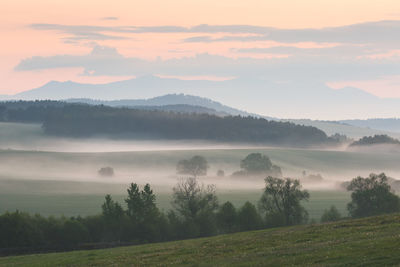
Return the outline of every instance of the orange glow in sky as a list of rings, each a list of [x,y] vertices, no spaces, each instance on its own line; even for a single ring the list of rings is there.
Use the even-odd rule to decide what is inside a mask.
[[[246,54],[238,55],[235,51],[242,48],[282,46],[286,45],[275,41],[199,43],[185,43],[181,41],[185,38],[194,37],[206,34],[186,33],[147,33],[139,34],[111,33],[127,39],[111,40],[79,41],[75,43],[69,43],[64,40],[72,34],[48,30],[35,30],[28,25],[40,23],[70,25],[115,26],[163,26],[168,25],[190,27],[202,24],[217,25],[246,25],[265,26],[286,29],[321,28],[339,26],[365,22],[400,19],[400,0],[323,0],[282,0],[278,1],[256,0],[239,1],[231,0],[203,0],[199,1],[175,0],[150,0],[142,1],[116,0],[112,1],[98,0],[36,0],[2,0],[0,6],[0,32],[1,36],[0,63],[0,94],[11,94],[37,87],[52,80],[100,83],[128,78],[132,76],[116,76],[82,77],[82,68],[72,68],[37,71],[15,71],[15,67],[21,60],[36,56],[75,55],[89,54],[95,41],[98,45],[114,47],[124,56],[155,60],[158,56],[164,59],[192,56],[203,53],[222,55],[230,57],[246,56]],[[325,43],[302,42],[292,45],[302,48],[335,47],[336,43]],[[400,96],[394,87],[388,87],[381,96]],[[372,86],[358,83],[379,96],[379,90],[372,90]],[[217,37],[222,34],[216,33],[206,35]],[[283,53],[272,57],[286,57]],[[384,85],[389,83],[386,76]],[[267,57],[271,55],[265,54],[260,57]]]

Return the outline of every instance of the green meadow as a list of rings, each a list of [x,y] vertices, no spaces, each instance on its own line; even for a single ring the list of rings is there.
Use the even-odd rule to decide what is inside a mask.
[[[352,152],[344,150],[283,148],[261,147],[232,144],[205,144],[186,141],[173,142],[169,141],[139,142],[131,142],[120,140],[88,139],[64,139],[53,137],[45,137],[39,124],[0,123],[0,213],[17,210],[45,215],[66,216],[89,215],[99,213],[105,194],[109,194],[122,203],[129,183],[133,182],[143,185],[149,182],[157,194],[157,203],[162,210],[170,209],[171,188],[177,183],[176,164],[179,160],[189,158],[195,155],[200,155],[206,158],[210,166],[207,177],[199,178],[204,184],[216,184],[220,203],[229,200],[239,207],[246,201],[257,203],[263,188],[263,179],[245,178],[234,178],[229,175],[240,169],[240,161],[250,153],[259,152],[268,156],[273,163],[281,167],[285,177],[299,178],[304,170],[310,174],[321,174],[324,178],[324,182],[315,184],[303,184],[311,193],[310,201],[304,204],[308,210],[311,218],[318,220],[324,210],[334,205],[345,215],[349,194],[339,187],[340,182],[349,180],[359,175],[366,176],[372,172],[383,172],[392,177],[400,177],[400,153],[382,152]],[[106,165],[114,168],[115,177],[99,177],[97,171]],[[225,177],[216,177],[217,170],[224,170]],[[94,146],[97,151],[91,151]]]
[[[0,258],[0,266],[162,266],[293,266],[297,265],[306,266],[395,266],[400,264],[400,215],[396,214],[353,220],[345,220],[333,223],[276,228],[264,230],[223,235],[213,237],[161,243],[106,249],[30,255],[7,257]]]

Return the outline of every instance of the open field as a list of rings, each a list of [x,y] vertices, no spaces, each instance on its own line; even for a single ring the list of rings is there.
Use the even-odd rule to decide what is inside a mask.
[[[355,220],[348,220],[326,224],[288,227],[249,232],[172,242],[98,250],[43,254],[0,258],[0,266],[161,266],[289,266],[293,265],[312,266],[379,266],[398,265],[400,261],[400,215],[396,214]]]
[[[342,181],[349,180],[359,175],[366,176],[372,172],[383,172],[394,178],[400,177],[400,153],[368,152],[353,152],[338,150],[314,149],[276,148],[226,144],[208,144],[188,142],[165,142],[161,140],[152,142],[130,142],[118,140],[83,139],[68,139],[48,138],[43,135],[39,124],[0,123],[0,188],[0,212],[19,210],[46,215],[84,216],[98,213],[105,194],[112,194],[115,199],[123,202],[128,184],[134,182],[141,184],[150,183],[157,195],[159,208],[166,210],[170,208],[171,189],[177,181],[175,166],[178,161],[197,155],[205,156],[210,166],[208,177],[199,179],[206,184],[216,184],[218,197],[221,203],[228,200],[240,207],[245,201],[258,202],[264,183],[262,178],[231,178],[230,174],[240,169],[240,162],[248,153],[259,152],[269,156],[273,163],[281,167],[285,177],[300,177],[303,170],[309,173],[320,173],[325,179],[324,183],[304,184],[305,188],[311,190],[311,200],[305,204],[312,218],[319,219],[324,209],[333,204],[346,216],[345,206],[349,199],[349,193],[338,190],[338,184]],[[116,172],[114,177],[99,177],[97,171],[104,166],[112,166]],[[216,172],[220,169],[225,171],[226,177],[215,177]]]
[[[111,193],[113,198],[123,204],[126,197],[126,191],[127,185],[112,185],[95,183],[63,182],[58,182],[50,181],[51,186],[45,181],[15,181],[7,183],[13,185],[25,183],[25,186],[31,186],[34,193],[25,192],[23,191],[10,193],[6,191],[4,186],[0,187],[0,213],[17,210],[24,211],[31,213],[38,213],[47,216],[53,215],[56,216],[75,216],[79,215],[84,216],[97,214],[101,212],[101,205],[104,201],[104,197],[108,190]],[[350,200],[350,196],[348,192],[340,191],[310,191],[310,201],[303,203],[308,211],[311,219],[319,220],[324,210],[329,208],[332,204],[336,206],[343,216],[347,215],[346,205]],[[256,190],[224,190],[216,191],[220,202],[230,201],[237,207],[241,206],[248,200],[256,205],[261,196],[262,190],[257,188]],[[167,212],[171,207],[171,192],[162,191],[158,192],[156,191],[158,207]],[[57,185],[59,189],[64,188],[71,191],[76,185],[76,192],[79,192],[81,188],[86,186],[98,190],[97,193],[90,193],[86,194],[78,193],[53,193],[62,191],[57,189]],[[49,190],[52,186],[53,192],[44,192],[35,191],[35,187],[39,188],[42,184],[44,190]],[[3,181],[0,180],[0,185],[4,184]],[[101,191],[105,192],[103,194],[99,193]]]
[[[92,139],[67,139],[44,136],[39,124],[0,123],[0,178],[18,179],[84,181],[119,182],[125,183],[132,180],[149,179],[156,176],[166,178],[175,176],[175,166],[179,160],[188,158],[194,155],[200,155],[206,157],[210,165],[209,176],[213,176],[218,169],[223,169],[228,176],[235,171],[239,170],[240,160],[250,153],[257,152],[265,154],[270,157],[273,163],[281,167],[285,176],[298,177],[304,169],[309,173],[321,173],[327,180],[348,180],[358,175],[366,175],[372,172],[384,172],[393,177],[400,176],[400,153],[376,151],[351,152],[339,149],[310,149],[276,148],[239,144],[209,143],[190,141],[139,141]],[[116,175],[109,181],[101,180],[97,175],[97,169],[108,165],[115,169]]]
[[[175,166],[179,160],[189,158],[195,155],[205,156],[210,165],[209,176],[212,177],[218,169],[224,170],[227,175],[240,169],[240,161],[248,154],[254,152],[260,152],[270,157],[273,163],[281,167],[285,176],[299,177],[304,169],[309,173],[321,173],[326,180],[337,181],[348,180],[358,175],[367,175],[371,172],[384,172],[393,177],[400,176],[400,153],[375,153],[322,150],[294,149],[286,148],[261,148],[214,149],[200,150],[201,149],[183,150],[112,152],[82,153],[0,150],[0,161],[1,177],[43,180],[97,181],[114,183],[131,181],[135,179],[147,179],[151,182],[154,177],[164,178],[163,183],[170,177],[175,178]],[[116,173],[115,177],[107,179],[98,177],[97,170],[105,166],[110,166],[114,168]]]

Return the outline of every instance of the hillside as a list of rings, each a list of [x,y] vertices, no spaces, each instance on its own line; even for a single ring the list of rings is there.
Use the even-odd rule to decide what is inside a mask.
[[[255,266],[263,265],[280,266],[298,265],[307,266],[345,265],[358,266],[380,266],[397,265],[400,261],[400,215],[396,214],[355,220],[349,220],[333,223],[279,228],[212,237],[164,243],[96,250],[8,257],[0,258],[0,266],[86,266],[90,265],[103,266],[125,266],[129,265],[140,266]]]
[[[179,112],[191,112],[191,110],[197,108],[197,109],[202,108],[203,113],[214,114],[215,111],[227,115],[240,115],[247,116],[252,115],[258,117],[260,115],[251,114],[222,104],[207,98],[190,95],[180,94],[168,94],[146,99],[137,99],[105,100],[96,100],[88,98],[74,98],[65,100],[66,102],[73,103],[84,103],[92,105],[104,105],[114,107],[120,107],[143,108],[147,107],[149,109],[153,107],[160,110],[168,110],[168,107],[179,105],[180,106],[184,105],[187,109],[180,108]]]
[[[4,121],[17,122],[43,122],[44,118],[51,108],[62,107],[68,104],[78,103],[92,105],[103,105],[113,107],[122,107],[141,110],[154,110],[170,112],[206,114],[219,116],[222,117],[230,115],[250,116],[258,118],[263,118],[276,121],[289,122],[296,124],[315,127],[323,131],[328,135],[333,135],[337,133],[346,135],[347,137],[357,139],[366,136],[385,134],[396,138],[400,138],[400,133],[395,131],[391,132],[364,127],[351,125],[347,123],[339,121],[325,121],[305,119],[281,119],[253,114],[228,106],[210,99],[191,95],[179,94],[171,94],[145,99],[131,99],[111,100],[111,101],[86,98],[77,98],[60,101],[4,101],[0,102],[0,119]]]
[[[354,142],[349,145],[351,146],[362,146],[381,145],[400,145],[400,141],[389,136],[385,135],[377,135],[373,136],[366,136],[357,141]]]
[[[40,87],[13,95],[1,96],[0,99],[22,99],[26,100],[45,99],[60,100],[74,98],[96,98],[105,100],[151,98],[167,94],[186,94],[210,98],[230,106],[253,113],[275,117],[298,118],[311,118],[338,119],[337,107],[340,106],[342,114],[346,114],[346,118],[383,117],[389,117],[400,112],[400,100],[396,98],[390,99],[380,98],[359,89],[348,87],[338,90],[330,88],[323,82],[316,82],[311,85],[296,81],[284,82],[273,82],[252,76],[243,77],[222,81],[196,80],[184,80],[172,78],[162,78],[150,75],[145,75],[132,79],[103,84],[85,84],[68,81],[64,82],[52,81]],[[301,105],[298,109],[292,108]],[[281,79],[286,80],[286,75]]]
[[[346,124],[355,126],[360,127],[375,129],[385,131],[390,131],[400,133],[400,119],[396,118],[375,118],[377,119],[356,120],[344,120],[340,122],[345,123],[347,123]]]
[[[357,139],[366,136],[385,134],[396,138],[400,138],[400,132],[393,132],[381,130],[348,124],[344,122],[340,121],[325,121],[305,119],[284,119],[280,121],[288,121],[297,124],[301,125],[312,126],[320,129],[328,135],[332,135],[337,133],[346,135],[348,137]]]
[[[260,118],[235,116],[220,117],[206,114],[172,113],[161,111],[137,110],[126,108],[115,108],[104,106],[70,105],[48,112],[43,124],[43,128],[46,134],[69,137],[82,137],[99,136],[120,137],[125,136],[148,139],[191,140],[207,140],[216,141],[273,144],[287,144],[300,146],[328,144],[337,145],[336,141],[331,139],[322,131],[314,127],[296,125],[292,123],[272,121]]]
[[[129,106],[125,106],[127,107],[138,110],[163,111],[168,112],[183,113],[187,113],[206,114],[224,117],[225,116],[229,116],[230,114],[222,111],[218,111],[214,109],[208,108],[201,106],[182,104],[174,104],[172,105],[165,105],[159,106],[155,105]],[[115,106],[118,107],[120,106]]]

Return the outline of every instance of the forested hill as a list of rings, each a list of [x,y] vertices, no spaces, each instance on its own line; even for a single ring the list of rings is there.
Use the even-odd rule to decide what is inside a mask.
[[[231,116],[221,117],[207,114],[181,113],[150,110],[138,110],[126,108],[115,108],[104,106],[72,105],[66,105],[54,110],[45,117],[43,128],[47,134],[74,137],[84,137],[97,136],[125,137],[134,136],[149,139],[153,138],[180,139],[191,139],[215,141],[242,142],[273,144],[287,144],[299,146],[327,143],[331,141],[324,132],[314,127],[302,126],[286,122],[269,121],[264,119],[251,117]]]
[[[387,135],[377,135],[373,136],[366,136],[357,141],[354,142],[349,145],[351,146],[361,146],[380,145],[400,145],[400,141],[391,137]]]
[[[141,109],[147,107],[163,107],[179,105],[184,105],[188,107],[202,107],[203,109],[207,109],[226,114],[247,116],[251,115],[257,117],[262,117],[255,114],[251,114],[244,111],[233,108],[207,98],[200,97],[191,95],[179,94],[169,94],[147,99],[132,99],[112,100],[108,101],[104,100],[84,99],[68,99],[64,101],[71,103],[83,103],[93,105],[102,105],[114,107],[125,107]],[[202,112],[205,113],[210,113],[208,112]]]
[[[235,116],[202,107],[185,105],[126,107],[112,107],[100,105],[95,106],[86,104],[75,104],[58,101],[10,101],[0,103],[0,121],[13,122],[30,122],[43,123],[43,128],[47,134],[52,135],[75,137],[104,136],[115,138],[143,138],[147,139],[162,138],[179,140],[180,139],[196,139],[212,141],[238,142],[303,146],[326,144],[334,142],[323,131],[311,126],[303,126],[288,122],[270,121],[265,119],[248,116]]]

